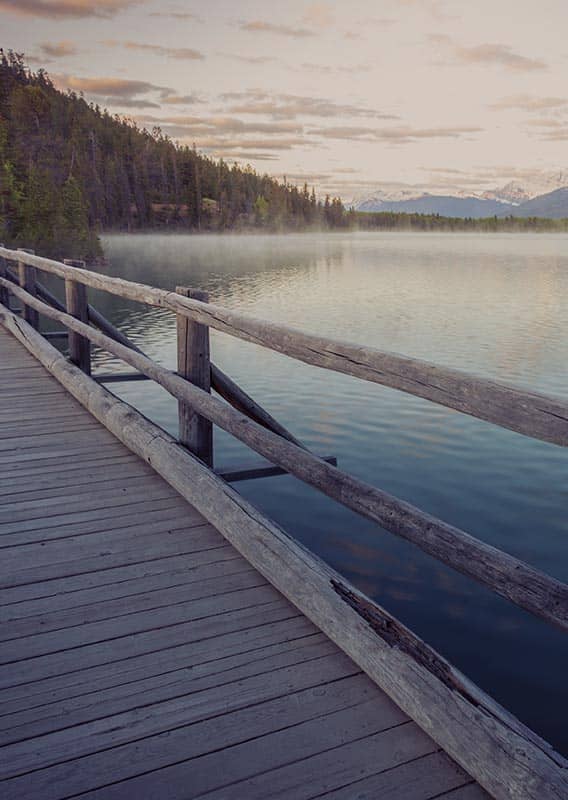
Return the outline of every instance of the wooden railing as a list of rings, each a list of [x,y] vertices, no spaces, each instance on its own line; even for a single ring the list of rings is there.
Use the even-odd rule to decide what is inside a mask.
[[[210,425],[216,424],[268,459],[272,469],[290,473],[527,610],[564,629],[568,628],[568,587],[552,577],[389,494],[342,471],[311,452],[215,366],[209,363],[208,329],[212,327],[298,359],[405,391],[538,439],[564,446],[568,445],[568,404],[556,399],[377,350],[319,337],[215,306],[188,290],[166,291],[94,273],[80,266],[52,261],[28,253],[0,248],[0,321],[19,338],[64,385],[127,446],[144,459],[191,503],[276,587],[329,636],[430,735],[498,800],[561,800],[568,795],[568,764],[551,747],[497,704],[385,610],[361,594],[342,577],[291,538],[226,485],[211,471]],[[89,286],[176,312],[178,325],[178,361],[176,373],[156,364],[89,305],[85,290]],[[154,380],[179,401],[181,438],[185,449],[88,376],[90,344],[104,348],[146,378]],[[55,321],[68,330],[72,365],[37,332],[38,314]],[[39,282],[34,269],[65,279],[67,308]],[[10,295],[22,302],[22,318],[7,309]],[[62,330],[54,330],[48,338],[61,337]],[[213,387],[224,399],[210,395]]]
[[[309,451],[237,386],[210,365],[208,327],[213,327],[226,333],[262,345],[307,362],[400,389],[525,434],[564,446],[568,445],[568,404],[556,399],[377,350],[316,336],[207,303],[205,294],[181,288],[175,293],[92,272],[79,266],[45,259],[29,253],[0,248],[0,257],[18,264],[18,273],[0,277],[0,286],[22,302],[24,319],[37,328],[39,313],[64,325],[69,331],[69,358],[85,372],[90,373],[89,344],[103,348],[166,389],[179,403],[180,441],[209,466],[213,464],[211,429],[213,423],[230,433],[278,467],[295,476],[457,570],[469,576],[518,605],[564,629],[568,629],[568,586],[506,553],[380,489],[350,475]],[[85,287],[89,286],[177,313],[178,349],[178,373],[160,366],[147,357],[89,306]],[[64,278],[68,311],[37,280],[36,269]],[[210,394],[212,385],[233,407]]]

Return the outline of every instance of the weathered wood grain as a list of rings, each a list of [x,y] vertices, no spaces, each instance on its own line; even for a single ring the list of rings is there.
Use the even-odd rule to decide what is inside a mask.
[[[57,704],[89,693],[107,689],[162,673],[161,656],[164,656],[163,670],[184,666],[216,672],[223,670],[225,662],[232,664],[234,658],[250,659],[256,650],[279,642],[295,644],[298,639],[317,634],[313,624],[294,610],[272,603],[258,609],[258,618],[255,624],[250,610],[234,612],[222,616],[223,625],[215,625],[215,635],[197,638],[192,634],[195,626],[203,633],[204,623],[185,623],[164,631],[155,630],[130,640],[128,649],[122,641],[117,657],[94,660],[92,648],[83,649],[78,653],[83,657],[80,670],[63,670],[41,674],[38,666],[33,680],[10,686],[2,692],[2,709],[8,714],[46,705]]]
[[[6,760],[5,779],[85,755],[139,740],[161,732],[240,709],[250,705],[357,674],[359,670],[351,660],[335,651],[332,655],[321,656],[302,664],[278,668],[269,672],[165,700],[138,711],[134,710],[103,717],[84,725],[78,725],[52,733],[39,750],[31,751],[26,741],[3,747],[3,756]],[[431,749],[436,749],[436,745],[424,735]]]
[[[18,260],[17,264],[19,285],[29,293],[35,296],[36,292],[36,269],[32,266],[28,265],[24,260]],[[36,329],[39,327],[39,316],[37,311],[25,305],[23,307],[23,318]],[[28,251],[21,249],[20,256],[24,253],[31,253],[34,251]]]
[[[266,648],[235,658],[221,659],[222,664],[215,662],[189,668],[187,662],[176,669],[167,670],[108,688],[65,699],[65,716],[50,704],[42,707],[36,707],[25,714],[10,715],[10,725],[4,727],[0,716],[0,747],[60,731],[73,726],[84,726],[101,718],[130,713],[142,707],[148,707],[207,690],[211,691],[229,685],[237,689],[237,682],[253,679],[286,668],[303,665],[306,671],[310,669],[309,662],[317,661],[319,665],[324,657],[338,654],[336,646],[322,635],[321,640],[296,643],[289,642]],[[400,719],[404,717],[403,713],[398,711]],[[92,752],[87,743],[87,753]]]
[[[112,771],[115,780],[132,778],[132,796],[170,798],[200,795],[223,782],[224,771],[218,751],[227,753],[230,758],[230,776],[249,776],[265,758],[267,765],[285,763],[288,746],[297,754],[304,744],[308,758],[326,745],[331,747],[356,738],[357,717],[361,718],[359,732],[376,729],[397,718],[388,705],[369,697],[371,687],[365,676],[358,675],[341,679],[329,684],[299,690],[288,695],[268,699],[254,706],[235,710],[221,718],[202,720],[164,734],[158,734],[138,742],[136,746],[126,744],[115,749],[117,760]],[[100,787],[111,783],[101,766],[105,762],[103,753],[79,759],[67,766],[67,776],[73,791],[80,791],[90,785]],[[39,773],[35,789],[40,792],[48,790],[48,781],[55,782],[64,774],[64,767],[55,767]],[[127,782],[108,787],[113,797],[123,797],[131,784]],[[255,755],[253,746],[261,747],[265,737],[269,737],[269,744]],[[162,769],[148,776],[144,763]],[[187,752],[190,760],[182,761]],[[298,741],[294,747],[294,733]]]
[[[208,393],[211,389],[211,376],[209,331],[207,327],[189,320],[184,315],[177,315],[177,371],[179,376]],[[198,414],[192,406],[184,402],[183,398],[178,398],[179,441],[208,466],[213,466],[213,429],[209,419]],[[193,297],[201,302],[208,302],[208,294],[200,290],[177,286],[176,292],[185,297]]]
[[[82,683],[84,670],[113,663],[121,663],[122,667],[127,667],[126,661],[139,655],[151,653],[154,659],[161,650],[182,644],[187,645],[192,644],[198,651],[204,643],[230,633],[240,636],[246,631],[264,625],[299,617],[298,611],[279,599],[260,605],[236,609],[210,617],[175,622],[166,628],[154,628],[139,633],[135,636],[126,636],[89,644],[73,650],[62,650],[25,661],[25,674],[20,670],[15,670],[13,664],[0,666],[0,689],[9,690],[9,696],[20,697],[27,695],[33,690],[32,684],[45,681],[57,685],[68,682],[68,675],[76,675]]]
[[[83,322],[88,324],[89,320],[87,294],[86,286],[70,278],[66,278],[65,287],[66,307],[67,313]],[[69,330],[68,344],[69,348],[69,356],[72,362],[87,374],[91,373],[90,341],[79,334]],[[65,262],[70,266],[78,267],[85,262]]]

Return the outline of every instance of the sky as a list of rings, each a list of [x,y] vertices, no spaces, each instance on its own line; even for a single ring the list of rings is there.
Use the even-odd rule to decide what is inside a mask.
[[[149,129],[159,126],[175,140],[216,156],[298,183],[314,184],[319,194],[331,193],[349,201],[384,185],[410,184],[431,191],[477,191],[566,169],[568,133],[568,3],[564,0],[359,0],[332,2],[233,0],[162,0],[0,0],[0,46],[23,52],[32,68],[45,67],[59,88],[70,88],[114,112],[127,115]]]

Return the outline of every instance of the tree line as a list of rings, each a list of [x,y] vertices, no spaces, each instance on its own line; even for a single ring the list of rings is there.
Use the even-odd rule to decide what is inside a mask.
[[[536,217],[520,217],[508,216],[504,217],[470,218],[445,217],[438,214],[430,214],[391,212],[351,212],[350,225],[359,230],[367,230],[433,232],[483,232],[487,233],[500,232],[520,233],[525,232],[568,232],[568,219],[555,219]]]

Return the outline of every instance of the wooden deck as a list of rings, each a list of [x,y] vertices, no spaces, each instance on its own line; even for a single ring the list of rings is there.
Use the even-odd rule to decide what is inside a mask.
[[[224,798],[306,798],[416,800],[476,800],[489,797],[449,758],[361,670],[258,573],[181,496],[97,422],[16,340],[0,328],[0,613],[0,794],[7,800],[71,798]]]

